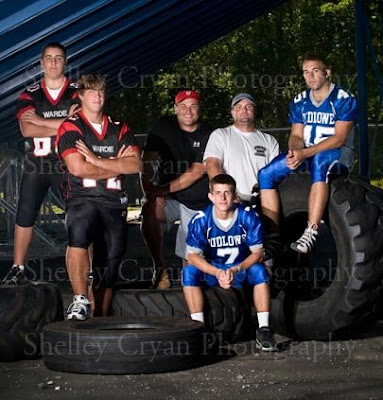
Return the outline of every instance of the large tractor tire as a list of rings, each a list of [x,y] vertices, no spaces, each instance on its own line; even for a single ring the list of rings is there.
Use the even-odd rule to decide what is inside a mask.
[[[85,321],[73,321],[57,322],[44,327],[42,346],[43,359],[46,367],[53,370],[67,372],[101,374],[144,374],[174,371],[192,368],[202,361],[200,357],[207,354],[204,345],[204,329],[203,324],[192,320],[167,317],[103,317],[89,319]]]
[[[315,251],[309,255],[300,254],[290,249],[290,244],[301,236],[307,223],[307,208],[310,185],[310,177],[305,174],[293,174],[279,186],[281,201],[281,230],[282,252],[273,270],[272,287],[272,326],[276,332],[292,337],[319,340],[326,340],[337,334],[352,329],[371,314],[375,300],[380,295],[383,272],[383,191],[373,187],[359,178],[336,177],[330,184],[330,198],[323,222],[319,227],[318,245]]]
[[[13,361],[21,359],[31,359],[38,358],[40,354],[41,335],[43,327],[47,324],[56,321],[63,320],[63,303],[61,294],[59,288],[54,284],[35,281],[37,282],[30,282],[14,287],[0,287],[0,361]]]
[[[246,303],[244,291],[235,289],[226,290],[218,287],[204,289],[205,308],[204,312],[206,328],[209,332],[220,335],[220,340],[233,342],[245,337],[248,320],[250,309]],[[132,316],[169,316],[179,318],[190,318],[181,287],[176,289],[162,290],[141,290],[123,289],[116,291],[112,305],[112,315],[121,317]]]

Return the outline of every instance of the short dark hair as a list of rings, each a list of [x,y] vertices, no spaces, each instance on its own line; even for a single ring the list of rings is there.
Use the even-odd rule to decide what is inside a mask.
[[[41,54],[41,58],[43,58],[47,49],[50,48],[57,48],[61,50],[64,54],[66,60],[67,56],[67,52],[66,47],[61,44],[56,42],[52,42],[47,44],[42,48]]]
[[[105,76],[101,75],[93,74],[87,74],[82,76],[78,82],[78,90],[80,94],[83,94],[84,90],[89,90],[89,89],[93,90],[98,89],[102,90],[106,90],[106,80]]]
[[[331,69],[329,64],[325,58],[317,54],[308,54],[303,57],[302,64],[308,61],[318,61],[322,63],[324,65],[325,69]]]
[[[237,192],[236,191],[236,182],[232,176],[227,174],[218,174],[211,179],[209,184],[210,192],[213,192],[213,186],[217,184],[226,184],[232,187],[233,193]]]

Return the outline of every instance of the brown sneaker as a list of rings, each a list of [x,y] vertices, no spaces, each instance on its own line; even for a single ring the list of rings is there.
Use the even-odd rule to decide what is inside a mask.
[[[154,273],[152,280],[153,283],[152,288],[155,289],[161,289],[159,290],[165,289],[169,289],[171,286],[171,282],[168,274],[166,268],[161,268],[163,269],[155,270]]]

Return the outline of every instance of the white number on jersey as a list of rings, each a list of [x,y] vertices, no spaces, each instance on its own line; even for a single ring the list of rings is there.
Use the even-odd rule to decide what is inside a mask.
[[[350,97],[349,93],[342,89],[339,89],[337,96],[337,99],[348,98]]]
[[[316,126],[314,141],[313,143],[309,140],[311,140],[312,125],[306,125],[304,128],[304,141],[306,145],[314,145],[322,141],[330,136],[334,135],[335,131],[335,127],[330,127]]]
[[[229,256],[225,264],[233,264],[237,257],[239,253],[239,249],[236,247],[232,247],[234,248],[218,248],[217,251],[217,256],[222,257],[229,255]]]
[[[97,185],[97,181],[94,179],[84,178],[83,181],[83,187],[88,188],[96,187]]]
[[[109,178],[106,183],[106,187],[107,189],[116,190],[121,190],[121,180],[117,178]],[[83,187],[88,188],[92,188],[97,186],[97,181],[94,179],[84,178],[83,181]]]
[[[34,155],[37,157],[41,157],[46,156],[50,153],[51,149],[51,140],[50,136],[45,138],[33,138],[34,146]]]
[[[294,102],[295,103],[299,103],[302,99],[306,98],[306,92],[303,92],[301,93],[296,96],[295,95]]]
[[[107,180],[106,187],[108,189],[117,190],[121,190],[121,180],[117,178],[110,178]]]

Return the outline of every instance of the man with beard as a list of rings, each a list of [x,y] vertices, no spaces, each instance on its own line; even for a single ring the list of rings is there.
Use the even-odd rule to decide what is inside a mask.
[[[266,165],[279,154],[279,146],[277,140],[272,136],[259,131],[255,126],[256,104],[255,99],[249,93],[240,93],[233,98],[231,104],[231,114],[234,121],[233,125],[213,131],[207,144],[204,156],[204,162],[206,165],[208,175],[210,180],[215,176],[219,174],[224,173],[231,175],[235,180],[237,184],[238,200],[248,204],[254,204],[258,189],[258,171]]]

